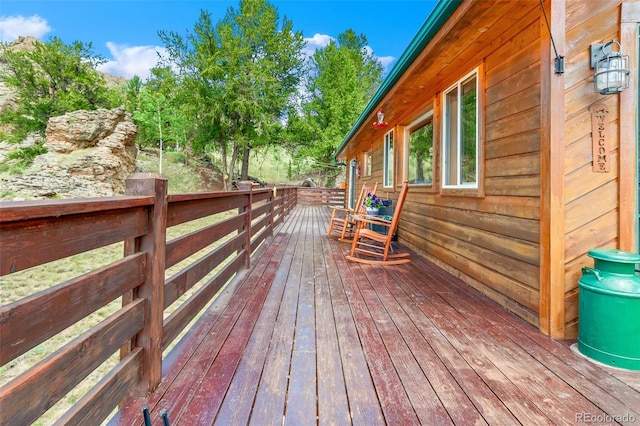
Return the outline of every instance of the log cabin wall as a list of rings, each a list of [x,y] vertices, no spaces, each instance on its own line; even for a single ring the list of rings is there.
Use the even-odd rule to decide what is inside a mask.
[[[565,75],[564,178],[564,254],[563,258],[564,280],[563,328],[554,333],[566,338],[576,338],[578,334],[578,284],[582,266],[593,266],[593,261],[587,255],[588,250],[599,247],[606,247],[633,250],[628,231],[622,233],[621,214],[635,209],[635,204],[628,202],[625,206],[623,200],[634,197],[620,196],[622,182],[634,178],[629,176],[635,169],[632,152],[635,152],[635,141],[620,135],[620,95],[601,95],[593,91],[593,71],[589,64],[589,46],[593,43],[604,43],[610,40],[621,41],[621,2],[617,0],[600,0],[596,2],[586,2],[578,0],[567,0],[565,16],[566,34],[565,38],[567,71]],[[599,104],[607,109],[606,123],[609,139],[609,152],[610,172],[594,172],[592,148],[591,106]],[[633,54],[634,46],[623,46],[626,54]],[[621,163],[621,152],[627,151],[623,158],[626,166]],[[627,148],[620,147],[623,140]]]
[[[463,2],[446,27],[427,48],[410,69],[418,70],[420,77],[407,75],[396,91],[384,104],[389,113],[390,127],[354,139],[350,158],[359,158],[366,149],[372,152],[372,170],[370,176],[361,176],[359,180],[383,182],[383,141],[385,132],[394,131],[396,158],[395,189],[403,179],[403,161],[400,154],[407,142],[409,125],[428,110],[434,111],[434,179],[432,185],[411,185],[403,212],[398,234],[401,241],[456,275],[534,325],[539,326],[540,145],[540,3],[536,0],[512,2]],[[480,180],[480,195],[467,196],[443,193],[440,173],[441,117],[440,97],[443,91],[477,67],[479,71],[482,105],[480,134],[485,137],[480,152],[484,153],[483,176]],[[393,199],[398,196],[393,188],[379,188],[378,193]],[[401,101],[407,111],[396,108]]]
[[[635,120],[625,147],[619,146],[622,103],[627,102],[627,114],[635,119],[633,93],[605,96],[593,92],[593,71],[589,65],[589,44],[620,40],[621,7],[626,3],[616,0],[588,2],[577,0],[520,0],[486,2],[462,0],[394,84],[376,102],[340,148],[340,158],[364,160],[364,152],[371,152],[371,171],[355,181],[384,181],[384,135],[394,131],[394,188],[379,187],[379,193],[394,199],[398,185],[406,176],[406,150],[410,127],[428,111],[433,111],[433,181],[429,184],[411,185],[398,232],[399,239],[554,338],[573,338],[577,336],[577,284],[582,266],[592,263],[585,253],[596,247],[616,247],[628,250],[635,237],[628,234],[625,222],[634,223],[636,201],[635,160]],[[442,100],[444,91],[474,70],[478,69],[480,107],[479,186],[476,193],[450,191],[442,185]],[[607,104],[611,147],[611,173],[593,173],[590,106],[599,101]],[[552,35],[560,56],[565,56],[565,73],[555,74]],[[388,128],[373,128],[377,108],[384,108]],[[627,8],[640,15],[637,2],[627,2]],[[626,165],[619,163],[619,150],[625,149]],[[635,25],[632,37],[638,37]]]

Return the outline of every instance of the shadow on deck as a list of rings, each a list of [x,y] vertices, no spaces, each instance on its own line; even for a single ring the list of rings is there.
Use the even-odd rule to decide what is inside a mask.
[[[640,422],[640,374],[595,365],[570,350],[570,342],[556,342],[449,274],[414,253],[411,264],[385,268],[346,261],[349,245],[325,237],[330,210],[325,207],[296,207],[272,239],[257,252],[252,267],[230,283],[165,361],[161,386],[148,398],[131,398],[110,424],[142,424],[141,406],[149,404],[153,424],[162,424],[158,412],[166,408],[171,425],[230,424],[276,425],[347,424],[435,425],[440,424],[549,424],[612,423],[631,424]]]

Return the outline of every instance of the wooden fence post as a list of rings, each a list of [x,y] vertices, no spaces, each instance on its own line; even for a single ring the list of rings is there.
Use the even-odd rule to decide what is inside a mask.
[[[148,173],[132,174],[126,181],[126,195],[151,196],[155,197],[155,202],[149,213],[147,234],[136,239],[134,246],[134,251],[147,253],[147,259],[146,280],[137,290],[133,297],[146,299],[145,308],[145,325],[136,337],[135,346],[143,347],[143,364],[142,383],[135,391],[138,396],[143,396],[157,387],[161,381],[162,369],[162,344],[164,301],[164,285],[166,246],[167,196],[167,180],[162,175]]]
[[[291,191],[289,201],[290,199],[289,212],[293,210],[293,208],[297,205],[298,199],[299,194],[298,187],[294,187]]]
[[[273,236],[274,230],[274,218],[275,212],[274,205],[276,201],[277,190],[277,186],[276,185],[272,185],[271,187],[272,191],[269,198],[270,208],[269,214],[270,216],[269,224],[270,230],[270,236]]]
[[[282,197],[281,204],[281,221],[284,221],[288,213],[288,203],[290,191],[289,187],[285,185],[282,194],[281,199]]]
[[[252,211],[252,186],[253,186],[251,181],[239,181],[239,190],[244,191],[249,191],[246,203],[244,207],[244,212],[246,213],[245,220],[244,230],[246,234],[245,237],[245,252],[246,250],[245,259],[245,266],[247,269],[250,268],[251,255],[251,233]]]

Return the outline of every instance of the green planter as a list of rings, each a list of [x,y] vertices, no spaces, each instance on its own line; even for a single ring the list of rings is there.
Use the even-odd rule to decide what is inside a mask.
[[[635,265],[640,263],[640,255],[613,249],[593,249],[587,254],[595,260],[594,268],[582,268],[582,276],[579,282],[579,329],[578,350],[587,357],[607,365],[633,370],[640,370],[640,279],[635,271]]]

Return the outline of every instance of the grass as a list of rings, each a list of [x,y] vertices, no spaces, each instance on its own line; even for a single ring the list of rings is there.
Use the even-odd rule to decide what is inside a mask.
[[[214,170],[204,165],[201,161],[187,157],[183,152],[165,151],[163,155],[162,175],[168,179],[169,185],[168,189],[170,194],[204,191],[221,190],[222,186],[218,170]],[[293,173],[301,173],[301,166],[292,167],[290,155],[280,147],[269,147],[271,148],[255,149],[251,153],[249,174],[267,183],[279,184],[283,183],[290,184],[301,183],[303,179],[289,176]],[[145,150],[138,153],[137,162],[138,168],[142,171],[152,173],[159,173],[159,157],[156,150]],[[219,162],[219,158],[213,156],[214,161]]]

